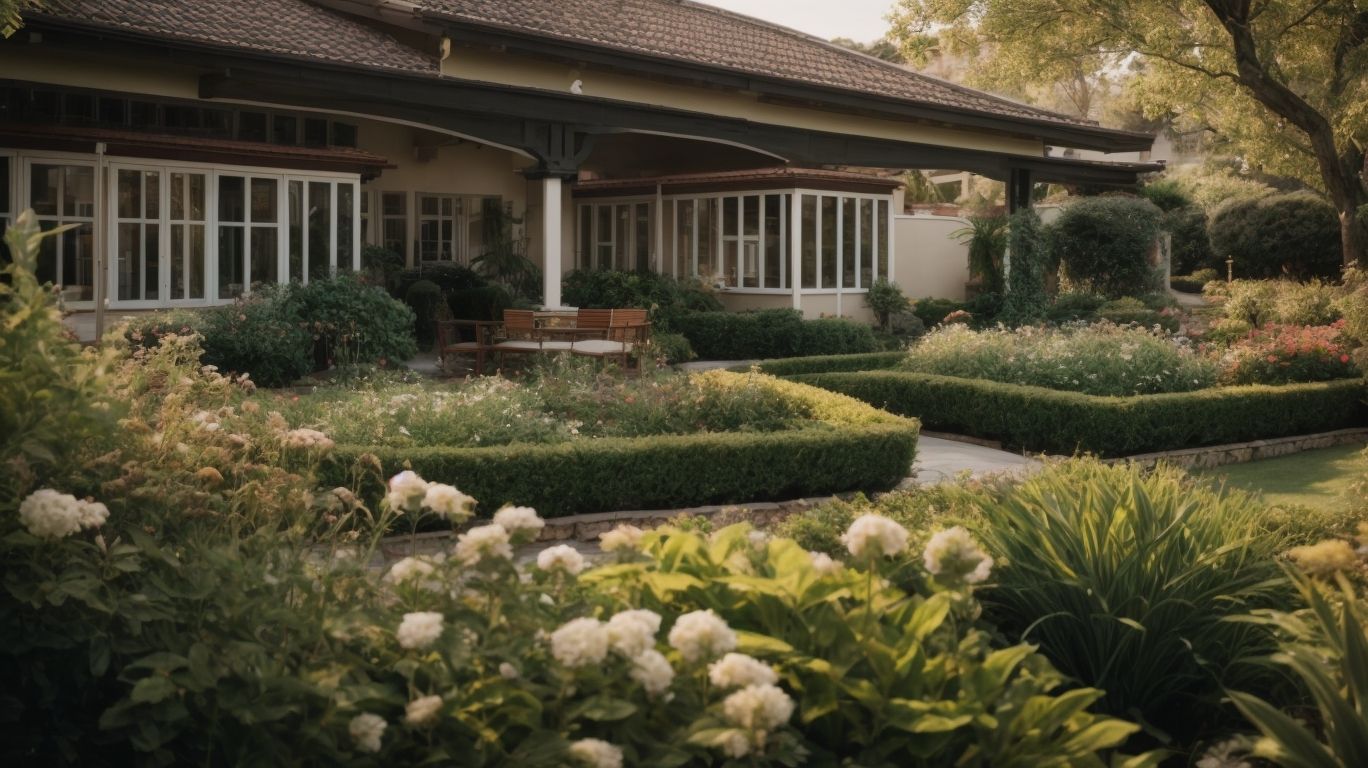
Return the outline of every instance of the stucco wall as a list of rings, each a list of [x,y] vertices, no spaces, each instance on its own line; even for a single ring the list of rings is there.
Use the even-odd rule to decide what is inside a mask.
[[[906,295],[913,299],[929,297],[963,300],[965,296],[965,284],[968,280],[968,248],[951,235],[969,224],[966,220],[957,217],[925,216],[895,216],[895,279]]]

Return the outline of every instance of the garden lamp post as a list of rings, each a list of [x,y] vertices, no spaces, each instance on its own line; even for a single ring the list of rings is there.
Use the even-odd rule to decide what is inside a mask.
[[[1227,282],[1229,283],[1233,282],[1233,265],[1234,261],[1233,256],[1228,256],[1225,261],[1227,268]]]

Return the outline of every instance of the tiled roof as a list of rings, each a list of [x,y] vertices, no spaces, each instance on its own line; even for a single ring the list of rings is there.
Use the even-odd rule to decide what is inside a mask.
[[[25,16],[37,20],[48,18],[156,37],[368,68],[435,75],[439,69],[436,59],[402,44],[382,32],[301,0],[48,0]]]
[[[425,16],[503,29],[510,32],[621,50],[628,53],[675,60],[812,85],[859,92],[917,103],[1006,117],[1097,129],[1097,123],[1046,111],[938,80],[784,27],[687,0],[418,0]]]

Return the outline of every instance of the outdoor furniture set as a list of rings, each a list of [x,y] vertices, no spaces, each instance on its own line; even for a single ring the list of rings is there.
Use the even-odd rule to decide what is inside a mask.
[[[474,371],[483,373],[486,360],[494,354],[501,369],[505,354],[552,354],[564,352],[576,355],[618,361],[625,370],[638,348],[649,341],[650,327],[646,309],[592,309],[536,311],[507,309],[501,321],[451,320],[438,321],[437,328],[439,358],[443,365],[449,358],[468,356],[474,359]]]

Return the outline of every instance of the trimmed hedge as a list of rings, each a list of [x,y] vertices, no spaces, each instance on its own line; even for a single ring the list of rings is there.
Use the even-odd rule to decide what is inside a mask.
[[[1084,452],[1110,457],[1311,433],[1368,424],[1364,379],[1292,385],[1215,388],[1192,392],[1114,398],[970,379],[891,371],[796,375],[789,379],[849,395],[891,412],[919,418],[927,428],[1003,441],[1009,447],[1067,455]]]
[[[838,318],[804,320],[796,309],[772,309],[749,312],[695,312],[682,315],[674,320],[672,328],[688,338],[697,356],[702,359],[725,360],[783,358],[805,353],[819,355],[873,352],[880,348],[871,326]]]
[[[666,509],[718,503],[738,503],[891,488],[908,475],[915,455],[919,426],[917,421],[885,413],[853,399],[788,381],[770,379],[775,396],[803,400],[816,424],[778,432],[709,433],[628,438],[581,439],[551,444],[520,444],[486,447],[443,446],[398,448],[339,445],[319,473],[323,485],[352,486],[355,466],[370,464],[368,454],[379,459],[384,478],[408,467],[429,480],[453,484],[480,501],[481,512],[491,513],[505,503],[533,506],[545,517],[631,509]],[[384,490],[380,480],[372,474],[359,490],[369,499],[379,498]],[[702,375],[732,377],[737,375],[716,370]]]
[[[764,361],[755,365],[755,369],[762,373],[774,376],[790,376],[815,373],[868,371],[894,368],[907,357],[905,351],[886,351],[872,353],[837,355],[825,355],[796,357]],[[751,366],[734,366],[729,370],[743,373],[749,371]]]

